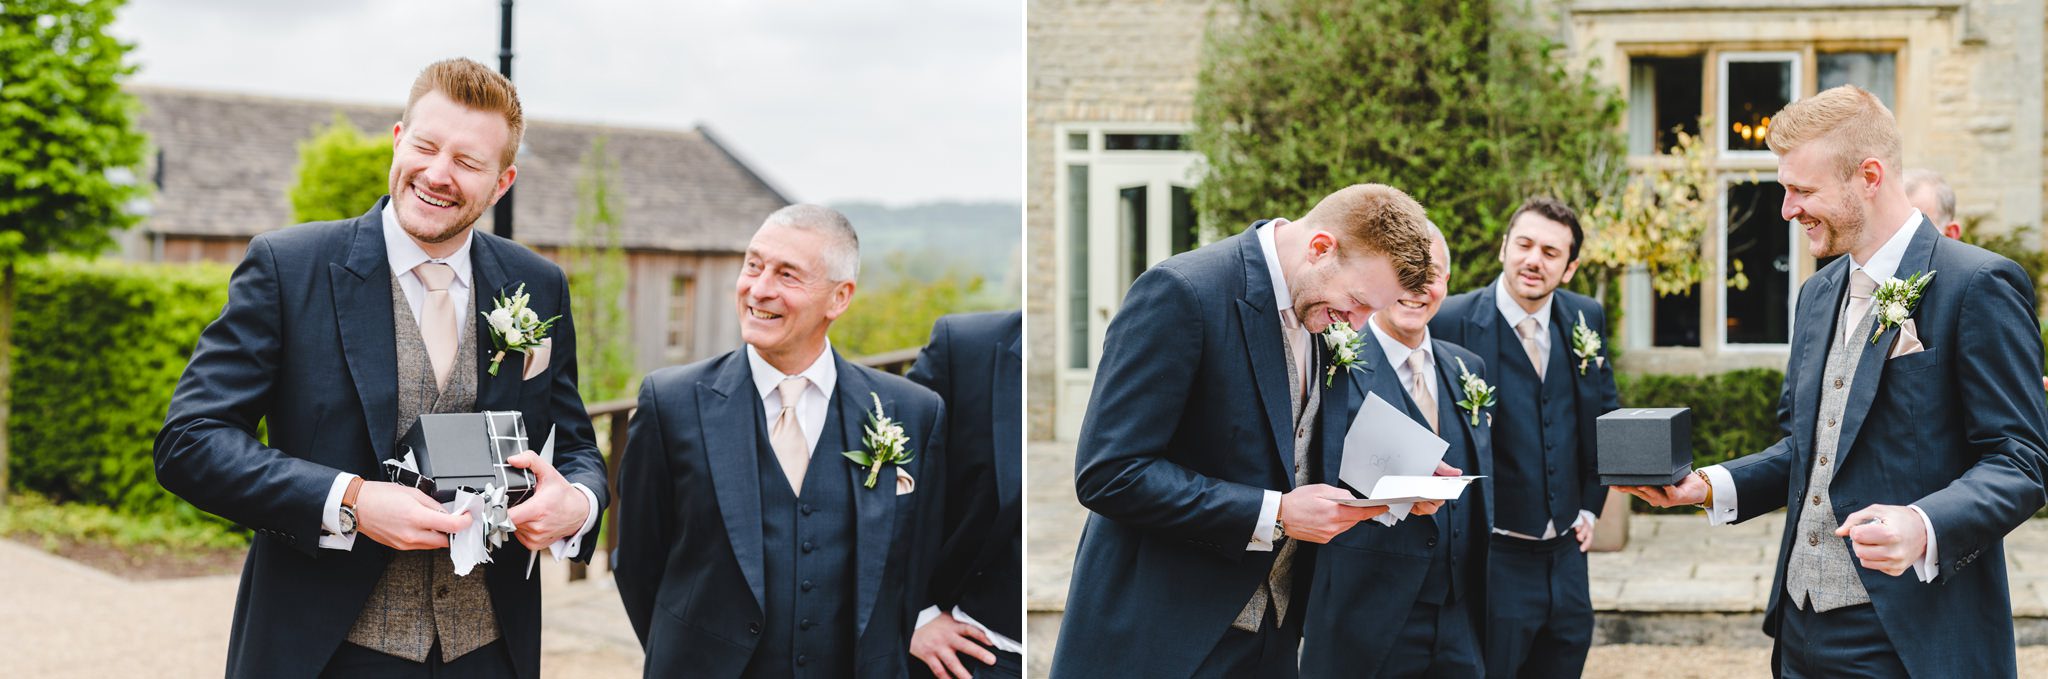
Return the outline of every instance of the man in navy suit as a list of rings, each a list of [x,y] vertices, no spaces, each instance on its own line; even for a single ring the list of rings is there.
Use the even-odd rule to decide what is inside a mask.
[[[1339,444],[1341,436],[1317,436],[1345,413],[1321,404],[1324,393],[1347,393],[1351,371],[1330,366],[1316,334],[1337,321],[1355,324],[1402,293],[1424,289],[1431,275],[1423,209],[1407,195],[1384,185],[1355,185],[1331,194],[1299,221],[1260,221],[1239,235],[1166,260],[1138,277],[1107,333],[1076,455],[1078,500],[1093,512],[1081,538],[1052,673],[1056,677],[1293,677],[1297,671],[1297,645],[1314,552],[1300,546],[1324,542],[1383,510],[1346,507],[1331,500],[1351,493],[1317,482],[1321,446]]]
[[[831,349],[827,330],[852,302],[859,261],[857,236],[842,214],[819,205],[792,205],[770,215],[748,245],[736,287],[743,348],[706,361],[656,371],[644,380],[622,467],[617,585],[628,616],[646,652],[645,675],[656,677],[822,677],[899,678],[907,675],[910,601],[925,577],[915,557],[931,553],[939,533],[937,513],[944,490],[944,408],[934,393],[900,377],[848,362]],[[877,442],[865,433],[884,415],[900,432],[900,445]],[[874,462],[857,464],[841,451],[859,451]]]
[[[155,443],[158,481],[197,507],[255,529],[237,600],[225,674],[232,677],[538,676],[541,587],[523,574],[528,550],[557,544],[586,561],[593,545],[579,539],[595,528],[607,495],[604,465],[576,386],[576,336],[565,278],[559,268],[516,243],[473,230],[474,221],[511,187],[523,122],[516,93],[505,78],[473,61],[458,59],[431,64],[415,82],[403,120],[394,126],[389,195],[358,219],[296,226],[256,237],[231,279],[227,307],[202,334]],[[509,461],[537,473],[536,493],[509,512],[519,534],[466,577],[452,574],[447,535],[471,524],[410,486],[385,482],[379,467],[420,414],[519,410],[531,436],[556,432],[555,465],[528,452]],[[504,355],[495,376],[490,370],[497,351],[481,312],[523,284],[540,319],[560,315],[541,349]]]
[[[1779,158],[1778,179],[1787,189],[1781,215],[1800,224],[1816,257],[1842,256],[1802,285],[1778,416],[1786,437],[1761,452],[1701,470],[1675,486],[1626,489],[1658,506],[1705,504],[1712,524],[1746,521],[1782,508],[1788,510],[1763,630],[1775,638],[1774,671],[1786,677],[2016,676],[2016,651],[2002,538],[2044,505],[2043,468],[2048,462],[2048,412],[2037,376],[2043,361],[2031,280],[2014,261],[1943,236],[1907,199],[1900,169],[1900,140],[1892,115],[1873,94],[1845,85],[1792,104],[1774,117],[1767,142]],[[1916,274],[1923,284],[1915,301],[1892,293]]]
[[[1619,406],[1611,368],[1604,356],[1606,317],[1597,301],[1559,288],[1574,275],[1584,235],[1574,212],[1558,201],[1541,197],[1527,200],[1510,217],[1500,256],[1505,271],[1492,285],[1448,298],[1430,326],[1436,338],[1466,347],[1486,361],[1497,388],[1493,445],[1497,501],[1489,561],[1486,672],[1494,677],[1578,677],[1592,642],[1593,619],[1585,557],[1607,490],[1597,483],[1595,419]]]
[[[907,377],[939,394],[947,407],[947,498],[941,544],[911,640],[914,675],[927,671],[938,677],[1021,677],[1023,612],[1021,483],[1022,479],[1022,313],[1018,311],[950,315],[935,322],[930,339]]]
[[[1484,674],[1480,627],[1485,620],[1486,557],[1492,516],[1490,478],[1483,478],[1430,516],[1413,517],[1390,526],[1371,524],[1355,527],[1318,548],[1312,590],[1319,594],[1308,603],[1303,635],[1302,675],[1314,677],[1480,677]],[[1465,470],[1488,477],[1492,472],[1490,407],[1475,414],[1459,404],[1468,401],[1463,375],[1486,376],[1483,360],[1461,347],[1430,337],[1428,324],[1445,298],[1450,256],[1440,231],[1431,224],[1433,278],[1423,293],[1410,293],[1372,315],[1361,354],[1366,357],[1342,400],[1346,426],[1371,393],[1401,409],[1449,443],[1439,473],[1453,476]],[[1328,479],[1341,474],[1341,448],[1325,447],[1323,466]],[[1324,433],[1341,440],[1342,429]]]

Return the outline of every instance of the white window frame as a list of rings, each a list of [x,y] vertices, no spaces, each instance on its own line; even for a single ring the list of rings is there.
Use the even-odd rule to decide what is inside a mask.
[[[1733,51],[1720,53],[1717,60],[1717,78],[1714,84],[1716,113],[1715,122],[1719,156],[1726,159],[1769,159],[1775,157],[1769,150],[1730,150],[1730,143],[1733,137],[1728,112],[1730,86],[1729,67],[1731,63],[1784,62],[1789,64],[1789,103],[1798,101],[1803,91],[1803,80],[1804,74],[1803,53],[1799,51]]]

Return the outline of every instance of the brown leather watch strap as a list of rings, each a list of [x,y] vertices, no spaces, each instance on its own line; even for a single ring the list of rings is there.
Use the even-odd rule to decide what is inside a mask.
[[[364,483],[364,479],[359,476],[352,478],[341,500],[341,505],[353,509],[355,505],[358,494]]]

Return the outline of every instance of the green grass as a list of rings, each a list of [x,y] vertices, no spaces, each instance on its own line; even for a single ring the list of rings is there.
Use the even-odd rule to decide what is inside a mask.
[[[248,533],[211,523],[183,522],[168,516],[142,516],[122,513],[103,506],[85,504],[55,503],[36,493],[17,490],[0,509],[0,535],[42,544],[52,551],[65,540],[106,544],[125,550],[161,550],[175,553],[192,551],[241,548],[248,544]]]

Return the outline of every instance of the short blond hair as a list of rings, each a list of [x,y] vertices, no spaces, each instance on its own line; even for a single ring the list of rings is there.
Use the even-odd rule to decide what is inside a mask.
[[[1890,170],[1900,167],[1901,141],[1893,113],[1874,95],[1855,85],[1841,85],[1789,104],[1769,121],[1767,143],[1773,152],[1781,156],[1810,144],[1819,144],[1831,157],[1841,178],[1851,177],[1865,158],[1877,158]]]
[[[523,136],[523,113],[515,87],[507,78],[478,62],[465,58],[454,58],[436,62],[423,69],[412,86],[401,122],[409,122],[412,107],[429,92],[439,92],[458,104],[471,109],[503,115],[509,129],[509,138],[501,156],[501,170],[512,165]]]
[[[1329,231],[1340,238],[1339,253],[1358,254],[1381,254],[1389,257],[1401,286],[1412,294],[1422,292],[1433,278],[1428,220],[1422,206],[1403,191],[1381,184],[1357,184],[1328,195],[1301,219],[1313,227]]]

